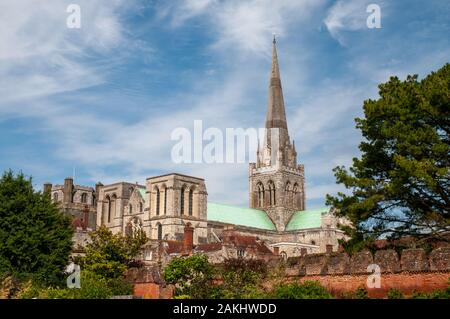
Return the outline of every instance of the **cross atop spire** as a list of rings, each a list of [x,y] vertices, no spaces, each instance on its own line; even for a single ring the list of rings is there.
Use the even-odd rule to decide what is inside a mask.
[[[283,128],[287,130],[287,124],[285,112],[284,102],[281,84],[281,81],[276,48],[276,40],[275,35],[273,40],[272,57],[272,66],[269,86],[268,107],[266,119],[266,128]]]

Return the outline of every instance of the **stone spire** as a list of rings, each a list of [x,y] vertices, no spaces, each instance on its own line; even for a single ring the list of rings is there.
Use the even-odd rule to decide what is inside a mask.
[[[291,218],[294,212],[305,209],[304,174],[304,166],[297,164],[297,154],[294,143],[290,139],[288,131],[277,54],[275,37],[273,41],[272,58],[268,99],[268,106],[264,134],[264,141],[261,146],[258,139],[258,146],[256,163],[249,163],[249,190],[250,208],[264,210],[275,225],[278,231],[283,231]]]
[[[272,67],[270,77],[269,88],[268,103],[268,107],[266,119],[266,128],[282,128],[287,130],[287,124],[285,112],[284,102],[281,83],[276,46],[276,41],[275,36],[273,40],[272,59]]]

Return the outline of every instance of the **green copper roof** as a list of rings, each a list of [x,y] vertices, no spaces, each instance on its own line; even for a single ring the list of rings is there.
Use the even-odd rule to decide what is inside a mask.
[[[321,227],[321,214],[329,211],[329,208],[321,208],[317,209],[300,211],[295,212],[288,223],[285,230],[298,230],[312,228],[317,228]]]
[[[208,220],[244,226],[251,227],[268,230],[276,230],[275,226],[265,212],[255,209],[232,206],[222,204],[212,203],[207,203],[207,212]]]
[[[146,189],[144,188],[139,188],[139,191],[143,199],[145,200]]]

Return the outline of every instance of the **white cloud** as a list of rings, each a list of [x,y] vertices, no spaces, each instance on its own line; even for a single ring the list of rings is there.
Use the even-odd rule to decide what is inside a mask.
[[[355,31],[367,28],[366,21],[369,14],[366,11],[367,6],[374,1],[371,0],[339,0],[330,8],[324,21],[325,24],[332,37],[339,41],[343,46],[345,43],[345,39],[342,33],[344,31]],[[376,4],[381,5],[379,1]]]
[[[165,17],[169,16],[174,27],[179,27],[188,20],[199,16],[206,17],[216,37],[213,47],[222,50],[228,48],[233,48],[243,52],[256,53],[267,56],[270,52],[270,38],[273,33],[282,36],[289,34],[289,27],[293,22],[298,23],[310,16],[314,9],[322,6],[326,2],[322,0],[286,0],[282,1],[260,0],[240,1],[242,0],[223,1],[201,0],[192,0],[190,1],[182,1],[178,4],[171,3],[160,8],[160,16]]]
[[[202,119],[208,127],[245,127],[262,125],[266,106],[266,90],[272,32],[287,38],[302,31],[302,23],[306,23],[315,10],[323,7],[326,1],[303,0],[271,1],[266,0],[230,1],[197,0],[163,3],[158,6],[160,25],[170,21],[174,32],[179,31],[188,23],[201,23],[207,29],[210,42],[207,52],[218,65],[218,71],[207,77],[193,76],[192,86],[183,92],[177,91],[163,103],[156,102],[151,95],[144,95],[146,106],[136,114],[129,106],[137,100],[130,93],[130,102],[115,113],[110,108],[115,92],[74,94],[77,90],[109,82],[108,73],[118,61],[123,62],[137,50],[152,55],[146,43],[128,40],[126,35],[133,34],[121,17],[134,6],[125,0],[109,1],[107,6],[101,0],[79,1],[82,9],[82,29],[78,31],[65,28],[67,1],[48,0],[36,7],[33,1],[18,0],[0,4],[0,111],[2,117],[12,114],[36,118],[36,127],[28,129],[49,131],[48,137],[55,146],[54,153],[49,156],[52,160],[75,164],[83,168],[92,181],[113,182],[120,180],[143,182],[147,176],[173,171],[205,178],[210,200],[242,205],[248,205],[247,165],[175,165],[170,160],[170,151],[174,142],[169,140],[171,131],[180,126],[190,128],[195,119]],[[334,182],[331,169],[337,165],[348,164],[357,153],[358,135],[353,119],[360,114],[363,100],[376,93],[376,84],[390,74],[418,68],[429,68],[429,60],[444,59],[448,51],[435,55],[423,54],[424,58],[405,64],[380,66],[373,54],[353,56],[349,54],[345,76],[311,83],[311,77],[334,76],[322,70],[320,65],[311,65],[315,54],[314,47],[306,38],[304,43],[284,43],[285,47],[279,53],[284,92],[287,101],[288,119],[291,137],[295,138],[300,162],[305,164],[308,200],[318,201],[339,188]],[[332,35],[343,42],[345,31],[358,30],[366,24],[365,1],[338,1],[327,13],[325,24]],[[46,175],[49,171],[34,158],[36,169]],[[148,61],[150,76],[162,71]],[[64,103],[52,96],[57,93],[64,93]],[[128,50],[134,51],[124,57],[120,55]],[[22,162],[24,168],[33,167]]]
[[[0,106],[0,111],[8,112],[6,102],[25,100],[33,98],[49,96],[53,94],[72,91],[100,84],[103,80],[100,70],[96,67],[94,62],[98,62],[96,55],[100,55],[125,43],[124,31],[120,22],[118,11],[127,9],[125,1],[119,0],[109,1],[107,6],[101,4],[102,0],[83,0],[77,1],[81,8],[81,29],[71,29],[67,28],[66,20],[69,15],[65,10],[71,1],[48,0],[37,3],[31,0],[17,0],[8,2],[4,1],[0,4],[0,94],[2,98]]]

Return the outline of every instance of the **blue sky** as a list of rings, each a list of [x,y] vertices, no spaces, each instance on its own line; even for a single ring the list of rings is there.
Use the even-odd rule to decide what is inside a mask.
[[[44,182],[60,183],[75,170],[76,183],[86,185],[124,181],[144,183],[146,177],[169,172],[178,172],[206,178],[210,201],[246,206],[248,198],[247,164],[173,164],[169,153],[175,142],[170,140],[170,133],[177,127],[192,128],[194,119],[203,120],[204,127],[259,127],[263,125],[266,110],[272,34],[277,33],[279,60],[290,135],[296,142],[299,162],[305,164],[307,208],[323,207],[325,195],[342,189],[336,184],[331,169],[338,165],[350,165],[352,157],[358,155],[359,132],[354,128],[354,118],[362,115],[362,103],[366,98],[377,98],[377,85],[393,75],[405,78],[407,74],[424,75],[450,61],[450,1],[376,1],[354,0],[216,1],[212,0],[170,1],[81,0],[7,1],[0,0],[0,169],[21,170],[32,177],[37,188]],[[71,2],[81,6],[81,29],[66,28],[67,7]],[[372,2],[381,7],[381,29],[368,29],[366,8]]]

